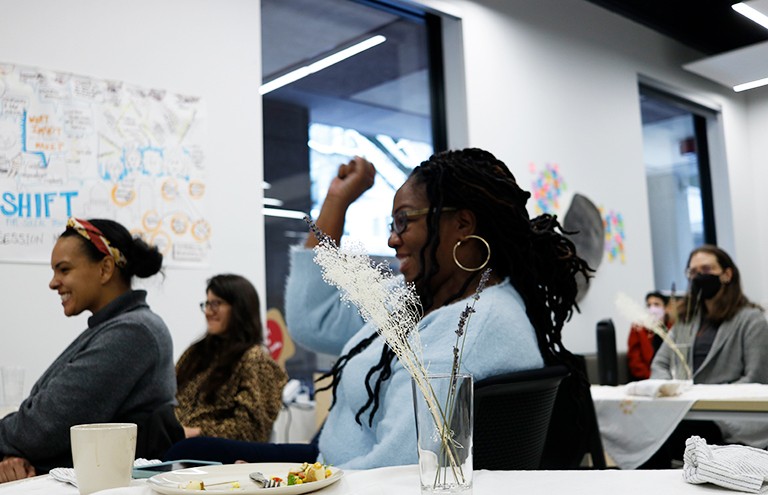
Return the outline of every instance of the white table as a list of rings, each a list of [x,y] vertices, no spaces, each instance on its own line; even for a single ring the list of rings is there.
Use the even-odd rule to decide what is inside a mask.
[[[678,396],[656,398],[626,395],[625,386],[593,386],[591,390],[605,451],[622,469],[635,469],[648,459],[664,443],[682,419],[707,420],[768,420],[768,385],[757,384],[705,385],[696,384]]]
[[[509,493],[517,495],[533,494],[538,495],[562,494],[575,495],[675,495],[710,495],[739,493],[712,485],[694,485],[683,482],[681,470],[635,471],[609,470],[585,470],[581,471],[475,471],[473,495],[492,495]],[[349,471],[342,480],[316,493],[320,495],[420,495],[418,472],[418,466],[412,465],[361,471]],[[24,481],[0,486],[0,495],[18,494],[31,495],[78,495],[77,488],[54,481],[47,475]],[[137,481],[134,487],[99,492],[104,495],[155,495],[145,483]]]

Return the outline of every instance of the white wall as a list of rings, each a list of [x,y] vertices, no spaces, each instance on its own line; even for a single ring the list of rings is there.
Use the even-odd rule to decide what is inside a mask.
[[[130,0],[0,0],[0,61],[129,82],[140,86],[161,88],[178,93],[202,96],[208,109],[207,163],[208,167],[208,215],[213,229],[211,266],[200,269],[166,269],[166,278],[149,280],[149,305],[165,319],[173,334],[176,356],[204,331],[204,318],[197,305],[205,297],[205,279],[218,272],[237,272],[251,279],[263,294],[263,223],[260,215],[262,172],[262,147],[261,104],[257,89],[260,83],[260,4],[251,0]],[[30,372],[26,390],[72,339],[87,326],[86,315],[68,319],[62,314],[58,296],[47,288],[51,273],[50,266],[0,264],[0,305],[3,317],[0,323],[0,365],[24,364]]]
[[[768,131],[768,89],[739,95],[680,68],[700,55],[662,36],[582,0],[422,0],[462,19],[469,144],[490,149],[508,164],[524,186],[529,185],[528,164],[559,163],[570,193],[581,192],[599,205],[623,213],[626,229],[626,263],[604,261],[582,305],[582,312],[566,326],[565,343],[576,352],[593,352],[596,320],[611,316],[617,324],[619,346],[625,345],[629,323],[614,309],[615,294],[622,290],[640,302],[653,283],[650,234],[637,84],[640,76],[649,77],[721,108],[725,157],[714,165],[718,233],[744,272],[747,295],[764,303],[768,294],[768,272],[760,254],[768,235],[761,217],[768,201],[760,190],[768,174],[764,164],[768,146],[762,138]],[[213,260],[209,269],[194,270],[168,269],[166,280],[153,282],[149,302],[166,320],[173,332],[177,353],[202,332],[203,322],[195,303],[202,299],[205,278],[215,273],[232,270],[250,277],[263,294],[263,231],[260,217],[261,145],[260,103],[256,91],[260,78],[259,1],[250,0],[133,0],[0,0],[0,60],[106,78],[203,96],[207,102],[209,118],[210,215],[214,229]],[[66,319],[61,313],[56,295],[46,288],[51,269],[38,265],[0,265],[2,313],[0,364],[26,363],[34,379],[85,325],[85,318]]]
[[[581,192],[600,206],[623,213],[626,236],[626,263],[604,260],[581,307],[583,313],[575,316],[564,332],[564,344],[576,352],[594,352],[596,321],[611,316],[616,324],[618,345],[625,348],[629,322],[614,308],[616,292],[624,291],[640,303],[654,284],[646,183],[644,172],[638,82],[640,75],[660,82],[722,109],[727,163],[712,164],[716,176],[715,195],[719,237],[734,240],[736,251],[731,253],[748,274],[745,287],[751,298],[763,298],[764,271],[758,239],[762,229],[756,227],[759,209],[755,182],[749,167],[745,97],[683,70],[681,65],[703,56],[665,37],[582,0],[477,0],[454,2],[454,13],[462,18],[470,145],[489,149],[506,162],[524,186],[530,183],[528,163],[558,162],[570,193]],[[732,218],[726,210],[730,200],[734,213]],[[767,157],[765,149],[757,155]]]
[[[765,191],[768,180],[768,125],[768,86],[747,92],[749,108],[745,133],[750,144],[749,155],[743,164],[746,187],[742,195],[753,198],[752,210],[744,210],[737,213],[744,216],[738,219],[740,227],[753,234],[752,245],[744,248],[743,252],[749,250],[750,257],[755,260],[762,260],[766,254],[765,248],[768,244],[768,226],[764,217],[768,211],[768,195]],[[748,295],[768,309],[768,264],[764,263],[759,265],[755,262],[742,270],[742,277],[751,280]]]

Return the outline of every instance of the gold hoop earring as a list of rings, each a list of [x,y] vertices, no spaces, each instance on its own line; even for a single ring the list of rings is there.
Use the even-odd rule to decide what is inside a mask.
[[[453,248],[453,259],[456,265],[461,269],[468,272],[475,272],[481,270],[489,263],[491,255],[491,249],[489,243],[485,239],[480,236],[476,235],[468,235],[461,240],[457,241]],[[484,262],[480,266],[473,268],[468,268],[462,265],[458,260],[456,254],[456,250],[462,243],[469,239],[476,239],[482,242],[485,246],[487,250],[487,256]]]

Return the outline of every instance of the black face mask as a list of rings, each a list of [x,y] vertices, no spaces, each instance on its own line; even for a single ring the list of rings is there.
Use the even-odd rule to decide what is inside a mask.
[[[719,275],[709,274],[698,274],[691,280],[691,293],[694,301],[700,298],[702,300],[708,300],[715,296],[721,288],[722,284],[719,278]]]

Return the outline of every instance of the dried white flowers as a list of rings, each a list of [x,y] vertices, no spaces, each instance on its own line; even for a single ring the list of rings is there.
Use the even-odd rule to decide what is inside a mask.
[[[430,382],[428,367],[424,362],[418,326],[422,316],[422,306],[414,285],[396,278],[387,264],[375,264],[359,243],[346,243],[343,249],[339,248],[333,240],[319,229],[309,218],[304,218],[320,243],[315,247],[315,261],[321,268],[323,279],[340,290],[342,300],[354,304],[365,321],[372,323],[412,378],[414,383],[426,401],[444,450],[441,461],[446,463],[457,482],[463,483],[464,476],[456,449],[465,448],[454,440],[449,411],[455,402],[456,380],[461,368],[461,362],[469,319],[475,311],[474,306],[490,277],[490,269],[486,269],[481,276],[477,290],[461,314],[456,331],[456,342],[454,346],[451,373],[451,387],[445,404],[440,403]]]

